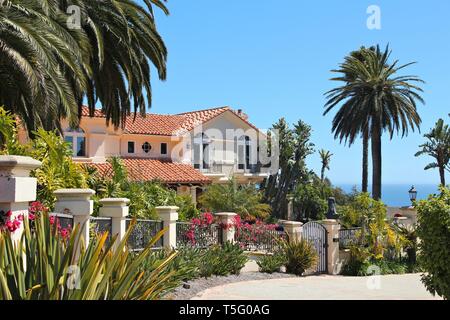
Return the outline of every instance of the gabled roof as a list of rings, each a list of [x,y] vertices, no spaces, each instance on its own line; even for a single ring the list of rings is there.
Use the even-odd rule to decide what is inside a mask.
[[[191,166],[186,164],[176,163],[167,160],[135,158],[122,158],[122,161],[127,170],[129,179],[133,181],[150,181],[157,180],[167,184],[207,184],[212,183],[210,179],[202,174]],[[87,165],[96,168],[103,177],[111,177],[112,173],[112,168],[110,163],[93,163]]]
[[[205,123],[213,119],[227,111],[231,111],[233,114],[253,128],[259,130],[229,107],[225,106],[226,107],[221,107],[201,110],[177,114],[175,115],[165,115],[149,113],[144,117],[138,113],[135,118],[133,113],[127,117],[125,124],[124,132],[130,134],[145,134],[152,135],[175,136],[181,135],[192,130],[197,126]],[[94,117],[99,118],[105,118],[105,116],[100,110],[96,109],[94,113]],[[82,106],[82,117],[89,117],[89,108]]]

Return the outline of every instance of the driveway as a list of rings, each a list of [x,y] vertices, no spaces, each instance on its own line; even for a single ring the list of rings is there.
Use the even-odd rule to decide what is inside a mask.
[[[229,284],[211,288],[199,293],[193,300],[338,300],[342,299],[349,300],[406,300],[441,299],[438,297],[433,297],[425,288],[420,280],[420,274],[408,274],[404,275],[389,275],[374,277],[355,277],[333,276],[326,275],[290,278],[248,281]]]

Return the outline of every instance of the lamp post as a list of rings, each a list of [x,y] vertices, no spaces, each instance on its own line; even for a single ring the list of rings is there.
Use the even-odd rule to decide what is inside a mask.
[[[416,201],[417,197],[417,191],[413,185],[409,191],[408,190],[409,196],[409,197],[412,203],[414,203]]]

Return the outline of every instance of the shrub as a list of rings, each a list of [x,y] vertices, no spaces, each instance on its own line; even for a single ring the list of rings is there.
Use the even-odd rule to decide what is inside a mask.
[[[244,219],[250,219],[254,220],[258,218],[263,219],[269,216],[271,210],[269,205],[262,202],[262,194],[253,184],[238,186],[235,180],[231,180],[226,184],[214,184],[208,187],[204,193],[199,198],[199,202],[203,209],[207,211],[218,212],[234,212],[240,215]]]
[[[259,266],[259,271],[263,273],[267,273],[271,274],[275,272],[280,272],[281,267],[286,263],[286,258],[283,252],[279,251],[281,252],[276,252],[272,255],[268,254],[265,255],[260,258],[257,262],[258,268]]]
[[[349,249],[350,251],[350,256],[348,261],[344,265],[341,271],[341,275],[354,276],[365,276],[367,273],[367,269],[370,265],[369,260],[370,255],[367,249],[363,247],[360,247],[355,245],[351,245]]]
[[[112,247],[116,239],[106,244],[108,234],[106,233],[91,240],[88,247],[84,250],[82,245],[79,255],[76,249],[79,237],[79,225],[75,226],[70,234],[63,234],[58,230],[57,223],[52,224],[48,214],[44,211],[34,215],[33,228],[27,219],[23,219],[24,231],[20,241],[14,244],[12,237],[13,233],[6,230],[0,231],[0,300],[103,300],[156,299],[160,297],[167,282],[171,280],[171,273],[167,271],[167,264],[177,256],[172,254],[144,277],[139,267],[147,256],[151,253],[152,247],[164,231],[159,232],[141,253],[134,255],[125,250],[126,243],[136,221],[133,221],[123,240],[118,245],[117,250],[113,251]]]
[[[313,267],[317,264],[318,258],[317,253],[314,247],[311,243],[303,239],[299,240],[289,239],[287,240],[281,240],[282,246],[286,261],[285,262],[286,272],[291,273],[297,275],[301,275],[307,270]]]
[[[243,268],[248,260],[248,258],[244,252],[240,247],[239,244],[233,244],[229,242],[220,245],[216,245],[207,249],[202,259],[200,266],[200,276],[206,278],[213,275],[220,276],[226,276],[230,274],[239,274],[241,269]]]
[[[450,299],[450,252],[449,248],[450,240],[450,190],[441,186],[441,194],[430,196],[428,200],[420,201],[417,206],[418,218],[417,234],[420,240],[418,247],[419,257],[418,255],[419,263],[426,273],[422,276],[422,280],[429,292],[444,297],[444,299]]]
[[[139,218],[150,219],[158,219],[155,208],[156,206],[175,205],[179,207],[180,220],[198,216],[199,212],[193,202],[191,197],[187,195],[182,196],[178,195],[175,190],[171,190],[158,181],[134,181],[129,179],[128,173],[121,159],[117,157],[113,157],[107,160],[111,165],[111,172],[104,176],[99,176],[97,171],[91,167],[86,168],[90,174],[90,178],[88,182],[90,188],[96,191],[96,196],[94,197],[95,213],[98,212],[99,205],[98,200],[102,198],[126,198],[130,199],[130,216]]]
[[[167,281],[165,281],[161,293],[162,296],[176,288],[183,282],[193,279],[198,278],[200,274],[199,270],[199,266],[204,253],[202,250],[189,247],[185,247],[177,251],[176,255],[166,266],[161,274],[163,277],[167,277]],[[145,272],[144,278],[150,275],[156,270],[166,263],[175,252],[167,249],[154,251],[146,258],[140,268]]]

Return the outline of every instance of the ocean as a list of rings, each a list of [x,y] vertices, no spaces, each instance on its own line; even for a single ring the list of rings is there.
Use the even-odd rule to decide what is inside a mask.
[[[396,207],[407,206],[411,204],[408,191],[410,190],[411,186],[410,184],[384,184],[382,187],[382,201],[387,205]],[[431,184],[419,184],[414,186],[418,192],[417,197],[418,200],[427,199],[430,194],[438,193],[438,186]],[[349,184],[337,184],[336,186],[341,187],[346,193],[351,192],[355,185]],[[357,189],[360,191],[362,186],[356,185]],[[369,193],[371,188],[369,184]]]

